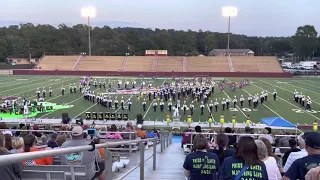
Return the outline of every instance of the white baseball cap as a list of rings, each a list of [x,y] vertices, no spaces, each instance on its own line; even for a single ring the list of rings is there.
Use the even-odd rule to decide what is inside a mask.
[[[142,127],[141,123],[140,125],[139,123],[137,126],[138,129],[141,129]]]
[[[83,134],[83,128],[80,126],[75,126],[72,130],[72,136],[79,136]]]

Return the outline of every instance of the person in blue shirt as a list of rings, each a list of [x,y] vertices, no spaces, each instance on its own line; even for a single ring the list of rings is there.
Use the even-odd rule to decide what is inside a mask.
[[[220,180],[240,180],[244,179],[257,180],[268,180],[268,176],[266,168],[263,162],[259,160],[257,149],[254,139],[251,137],[245,136],[240,139],[234,156],[225,159],[223,163],[220,168],[219,174]]]
[[[184,162],[183,166],[185,170],[184,172],[185,176],[190,178],[190,180],[214,180],[218,179],[217,174],[219,170],[220,165],[219,160],[216,154],[212,153],[206,151],[208,147],[208,143],[207,139],[204,135],[200,134],[197,134],[194,139],[194,143],[193,144],[195,151],[187,155]]]
[[[295,160],[290,167],[286,172],[282,180],[297,180],[295,179],[305,180],[305,176],[310,169],[320,166],[320,134],[316,132],[308,132],[304,134],[304,135],[306,146],[305,148],[308,154],[308,155],[302,158]]]
[[[228,146],[229,139],[227,135],[223,134],[218,134],[216,137],[215,141],[217,146],[215,149],[211,149],[207,151],[210,152],[212,152],[216,154],[218,156],[219,160],[220,163],[222,164],[227,157],[230,157],[234,155],[235,151],[234,147]]]
[[[155,136],[155,134],[153,130],[149,129],[147,133],[147,137],[150,138],[154,138]]]

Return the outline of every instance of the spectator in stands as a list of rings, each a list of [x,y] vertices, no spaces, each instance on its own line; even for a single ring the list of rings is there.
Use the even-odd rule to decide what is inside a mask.
[[[215,149],[212,149],[208,151],[214,153],[218,156],[219,160],[220,163],[222,164],[227,157],[230,157],[234,155],[235,151],[236,150],[232,147],[228,145],[228,140],[229,142],[228,136],[224,134],[218,134],[216,137],[215,141],[216,146]]]
[[[107,134],[107,130],[106,126],[102,126],[104,127],[101,127],[100,131],[99,131],[97,136],[101,139],[102,137],[104,139],[105,138]],[[123,138],[123,135],[122,136]]]
[[[124,140],[125,139],[130,139],[130,134],[127,132],[132,132],[131,135],[131,139],[136,139],[137,135],[135,130],[132,125],[132,122],[127,122],[126,128],[121,132],[126,132],[128,133],[123,133],[121,134]]]
[[[147,133],[147,137],[150,138],[154,138],[156,136],[153,130],[151,129],[149,129]]]
[[[228,140],[228,145],[232,145],[236,142],[236,138],[238,138],[234,135],[235,136],[229,135],[228,134],[228,138],[229,142]],[[232,129],[230,127],[226,127],[225,129],[225,133],[232,133]]]
[[[24,151],[24,141],[22,137],[17,137],[13,139],[12,141],[12,145],[13,149],[9,152],[14,153],[20,153]]]
[[[286,137],[281,137],[280,140],[280,147],[290,147],[289,145],[289,141],[291,138],[292,137],[284,136]],[[290,149],[282,148],[280,148],[280,152],[283,153],[284,153]],[[289,135],[291,134],[287,132],[283,132],[280,134],[285,135]]]
[[[35,131],[33,131],[32,134],[39,138],[42,136],[42,133]],[[39,130],[39,126],[38,125],[34,125],[33,128],[33,130]]]
[[[197,133],[201,133],[202,132],[201,128],[202,127],[198,125],[198,126],[195,127],[195,132]]]
[[[14,163],[12,164],[1,165],[0,168],[0,180],[20,180],[22,177],[23,172],[23,168],[21,163]],[[5,146],[5,139],[4,135],[0,133],[0,159],[2,155],[7,155],[11,154]]]
[[[289,169],[291,165],[295,160],[299,159],[308,155],[308,154],[305,148],[306,146],[304,138],[304,135],[300,135],[298,138],[299,146],[301,151],[295,152],[290,153],[290,154],[285,164],[284,169],[285,172]]]
[[[320,178],[320,165],[319,167],[311,168],[313,169],[309,170],[305,177],[305,179],[310,180],[319,180]]]
[[[28,134],[28,135],[24,137],[24,152],[33,152],[40,151],[42,150],[36,147],[35,148],[36,142],[36,137],[32,134]],[[28,160],[24,162],[23,163],[23,164],[28,165],[52,165],[53,161],[53,158],[51,157],[45,157],[47,158],[43,158],[32,160]]]
[[[56,141],[56,140],[58,136],[58,134],[56,133],[52,133],[51,135],[51,139],[47,142],[47,146],[52,148],[53,149],[59,146],[57,144]]]
[[[269,180],[279,180],[281,179],[281,175],[278,167],[277,166],[276,161],[274,157],[268,156],[268,152],[267,148],[264,143],[260,140],[255,140],[255,142],[257,146],[258,152],[258,156],[261,161],[263,161],[266,167]]]
[[[193,131],[190,129],[186,129],[182,134],[182,140],[181,149],[185,143],[186,144],[190,143],[191,139],[191,134],[189,134]]]
[[[137,127],[137,136],[141,138],[142,139],[146,139],[147,137],[147,136],[146,132],[142,129],[142,125],[140,124],[138,124]]]
[[[268,141],[272,144],[274,141],[273,142],[273,137],[270,135],[268,130],[266,129],[267,127],[261,132],[265,135],[261,135],[260,134],[259,139],[264,138],[268,140],[270,140]]]
[[[297,179],[303,180],[308,171],[313,168],[318,167],[320,163],[320,134],[316,132],[308,132],[304,134],[306,146],[305,148],[308,153],[308,155],[302,158],[295,160],[285,174],[282,180]]]
[[[301,151],[301,150],[297,148],[297,143],[295,139],[290,139],[289,142],[290,148],[289,150],[285,152],[284,157],[283,155],[282,159],[283,166],[285,166],[285,164],[290,154],[290,153],[295,152]]]
[[[98,150],[101,156],[101,159],[105,159],[105,157],[104,148],[98,148]],[[99,137],[95,137],[94,141],[96,145],[97,144],[98,144],[102,143],[100,142],[100,138]]]
[[[65,132],[61,132],[58,134],[62,135],[66,135],[67,139],[71,139],[71,137],[70,133]],[[63,125],[60,129],[60,131],[68,131],[69,130],[68,127],[69,126]]]
[[[19,136],[23,138],[28,135],[29,133],[30,132],[26,131],[27,130],[27,126],[23,126],[21,129],[21,130],[25,130],[25,131],[21,131],[19,134],[21,135]]]
[[[52,148],[55,149],[61,148],[62,145],[65,141],[66,143],[67,137],[64,133],[63,135],[58,135],[55,140],[55,142],[57,146],[57,147]],[[50,140],[48,143],[48,147],[49,145]]]
[[[12,136],[9,134],[4,134],[5,140],[5,144],[6,148],[10,151],[13,149],[12,146]]]
[[[236,178],[241,179],[268,180],[268,176],[267,172],[266,167],[263,162],[259,160],[257,149],[257,145],[255,143],[254,138],[253,138],[249,136],[244,136],[240,138],[237,149],[236,148],[235,156],[227,158],[223,163],[220,169],[219,175],[221,180],[232,180]]]
[[[208,143],[207,139],[204,135],[200,134],[197,134],[194,139],[193,148],[194,146],[195,151],[187,155],[184,162],[183,166],[185,170],[184,173],[186,177],[190,177],[191,180],[213,180],[218,179],[217,177],[217,173],[219,170],[220,165],[219,160],[216,154],[207,152],[208,147]]]
[[[5,122],[1,122],[0,125],[0,129],[8,129],[8,128]],[[13,136],[12,132],[8,130],[0,130],[3,134],[8,134],[12,136]]]
[[[42,135],[39,142],[36,144],[39,146],[46,146],[48,143],[48,139],[46,135]]]
[[[117,130],[117,126],[114,124],[112,124],[110,130],[110,131],[108,134],[107,132],[106,139],[123,139],[121,135]]]
[[[260,140],[266,145],[268,152],[268,156],[273,157],[275,158],[277,163],[277,167],[279,168],[281,174],[282,173],[284,172],[282,166],[282,159],[274,154],[273,151],[272,146],[269,140],[265,138],[261,138]]]
[[[61,164],[66,165],[81,165],[86,166],[86,175],[89,179],[93,179],[97,178],[100,180],[104,180],[105,178],[105,172],[104,174],[105,165],[103,160],[101,160],[101,157],[97,149],[93,150],[95,151],[84,151],[79,153],[75,153],[67,154],[60,156],[61,162]],[[75,126],[72,130],[72,139],[65,142],[61,147],[61,148],[74,147],[86,145],[91,144],[88,140],[83,138],[84,134],[83,129],[81,126]]]

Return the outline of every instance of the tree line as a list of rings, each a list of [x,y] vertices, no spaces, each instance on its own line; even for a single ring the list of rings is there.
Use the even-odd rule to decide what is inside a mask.
[[[146,49],[157,50],[168,50],[168,55],[175,55],[182,56],[186,54],[191,55],[206,55],[213,49],[225,49],[227,46],[227,33],[220,33],[200,30],[196,32],[191,30],[185,31],[180,31],[172,29],[161,29],[125,28],[112,28],[105,26],[103,27],[95,27],[91,29],[92,54],[101,55],[107,55],[124,56],[126,52],[132,55],[144,55]],[[14,56],[21,56],[28,57],[29,52],[36,58],[41,56],[45,52],[88,52],[88,25],[79,24],[69,27],[62,23],[57,27],[46,24],[35,25],[30,23],[25,24],[15,25],[0,28],[0,61],[5,60],[9,55]],[[315,56],[320,56],[320,38],[313,25],[305,25],[297,28],[296,33],[290,37],[262,37],[231,34],[230,45],[230,49],[250,49],[254,51],[256,55],[271,55],[284,56],[289,54],[297,56],[301,59],[306,59]]]

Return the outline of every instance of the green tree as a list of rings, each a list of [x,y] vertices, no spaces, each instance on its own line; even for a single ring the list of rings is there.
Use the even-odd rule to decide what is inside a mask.
[[[317,36],[317,31],[316,31],[314,26],[310,25],[305,25],[297,28],[295,35],[291,38],[293,38],[293,45],[295,49],[295,52],[303,58],[312,57],[315,52],[317,48],[318,43]]]

